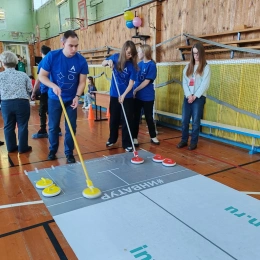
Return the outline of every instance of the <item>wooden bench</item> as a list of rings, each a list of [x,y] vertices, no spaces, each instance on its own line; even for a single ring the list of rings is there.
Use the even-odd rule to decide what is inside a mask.
[[[224,142],[225,143],[244,148],[249,150],[249,154],[260,152],[260,147],[256,147],[255,144],[255,139],[259,139],[260,137],[260,131],[253,130],[245,128],[234,126],[229,125],[205,120],[201,120],[201,126],[206,127],[210,129],[210,134],[208,134],[200,133],[201,136],[211,139]],[[212,135],[212,129],[216,129],[247,136],[252,138],[252,144],[251,146],[249,145],[237,142]],[[166,117],[176,120],[180,121],[182,120],[182,116],[181,115],[167,112],[157,110],[156,109],[155,114]]]
[[[218,48],[216,49],[207,49],[206,48],[205,53],[214,53],[227,52],[231,52],[230,57],[231,59],[234,58],[234,52],[236,52],[236,50],[233,50],[225,48]],[[243,47],[243,48],[250,49],[260,49],[260,45],[258,46]],[[183,50],[182,55],[189,54],[192,52],[190,51],[184,51]],[[185,58],[184,59],[185,61]]]
[[[79,51],[86,59],[90,64],[95,63],[99,63],[103,60],[110,56],[115,52],[108,47],[104,47],[104,49],[94,50],[85,50]]]
[[[219,42],[219,43],[227,45],[232,45],[237,47],[241,47],[241,45],[249,44],[260,43],[260,38],[250,39],[241,40],[241,34],[244,33],[248,33],[253,32],[260,31],[259,27],[255,28],[252,28],[242,29],[224,32],[205,35],[199,35],[195,37],[200,38],[207,38],[223,36],[237,34],[237,40],[233,40],[225,42]],[[189,54],[191,52],[189,51],[185,51],[191,49],[190,38],[186,36],[186,45],[184,46],[178,46],[177,49],[179,49],[181,53],[182,59],[183,60],[185,60],[185,54]],[[227,49],[223,48],[220,48],[216,49],[206,50],[206,53],[210,53],[223,52],[231,51],[231,58],[235,57],[234,56],[234,51]],[[250,46],[244,48],[259,49],[259,46]],[[207,44],[203,44],[205,48],[211,47],[215,45]]]
[[[228,31],[219,33],[215,33],[206,35],[200,35],[196,37],[202,38],[206,38],[219,36],[223,36],[235,34],[237,35],[237,40],[240,40],[241,36],[241,33],[248,33],[258,31],[260,31],[260,27],[256,27],[254,28],[238,29],[239,30]]]
[[[85,57],[88,62],[89,63],[91,64],[96,63],[100,63],[105,59],[111,55],[99,55],[101,56],[97,56]]]
[[[240,40],[231,41],[225,42],[217,42],[221,44],[222,44],[235,46],[240,47],[241,45],[253,43],[258,43],[260,42],[260,38],[255,38],[257,39]],[[182,50],[190,50],[192,46],[190,45],[184,45],[182,46],[178,46],[177,49]],[[203,44],[204,47],[210,47],[215,45],[209,44]]]

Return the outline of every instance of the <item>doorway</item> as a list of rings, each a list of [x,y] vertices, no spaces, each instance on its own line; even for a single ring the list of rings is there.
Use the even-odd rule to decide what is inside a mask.
[[[19,55],[24,59],[25,63],[26,71],[27,75],[32,75],[30,63],[30,59],[28,45],[24,44],[4,43],[4,50],[8,51],[7,50]]]

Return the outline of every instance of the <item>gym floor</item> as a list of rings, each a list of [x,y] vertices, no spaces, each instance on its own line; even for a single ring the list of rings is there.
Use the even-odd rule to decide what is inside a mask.
[[[31,106],[31,116],[29,124],[29,144],[33,148],[32,152],[23,154],[13,153],[8,154],[5,145],[0,147],[0,214],[1,218],[0,227],[0,250],[2,259],[78,259],[54,220],[25,173],[37,170],[65,165],[66,159],[63,150],[63,137],[60,137],[60,146],[57,155],[58,159],[54,161],[47,161],[48,149],[48,139],[31,139],[31,134],[38,132],[39,126],[38,105]],[[200,138],[198,148],[193,151],[188,151],[187,148],[177,149],[176,145],[180,140],[181,135],[180,131],[158,126],[160,145],[151,144],[144,119],[140,127],[139,139],[140,148],[153,154],[157,154],[174,159],[177,164],[195,172],[255,198],[260,199],[260,154],[249,155],[248,151],[210,140]],[[79,106],[78,111],[77,133],[76,137],[84,160],[91,160],[107,156],[125,153],[120,141],[111,148],[107,149],[105,145],[109,132],[108,121],[95,122],[94,120],[88,120],[88,112],[82,110]],[[3,123],[2,118],[0,118],[0,140],[4,142]],[[60,127],[64,135],[64,118]],[[75,150],[76,160],[80,161]]]

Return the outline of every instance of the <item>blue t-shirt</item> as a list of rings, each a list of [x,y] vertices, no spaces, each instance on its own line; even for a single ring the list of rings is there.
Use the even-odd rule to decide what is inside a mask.
[[[96,87],[92,85],[88,85],[88,93],[92,94],[93,91],[97,91],[97,88]],[[94,92],[94,94],[95,94],[95,93]]]
[[[137,98],[143,101],[151,101],[155,99],[155,93],[153,81],[155,80],[157,74],[157,70],[155,62],[151,60],[151,61],[145,63],[144,61],[139,62],[138,65],[138,66],[140,70],[138,71],[137,80],[136,80],[134,85],[134,89],[138,87],[143,81],[147,79],[151,81],[150,82],[147,86],[140,90],[136,92],[136,98]]]
[[[131,80],[135,81],[136,79],[136,74],[137,72],[132,62],[133,61],[126,61],[124,69],[122,72],[119,72],[116,68],[117,63],[119,58],[119,53],[116,53],[106,59],[108,60],[112,60],[114,65],[114,69],[113,70],[115,77],[116,78],[120,94],[121,96],[129,85],[129,81]],[[119,96],[117,91],[115,83],[113,77],[112,77],[110,89],[110,96],[114,97],[118,97]],[[132,98],[133,96],[133,91],[129,91],[125,97],[126,98]]]
[[[61,96],[64,101],[69,101],[75,98],[75,97],[79,83],[79,78],[81,74],[85,75],[89,73],[88,69],[88,65],[84,57],[77,52],[73,57],[67,58],[63,53],[63,48],[58,50],[50,51],[44,58],[42,64],[42,68],[50,73],[50,80],[54,83],[61,88]],[[52,99],[59,100],[58,96],[53,92],[52,88],[49,88],[48,93],[48,97]]]
[[[48,92],[49,87],[45,86],[44,84],[40,82],[40,91],[41,93],[45,93]],[[38,68],[37,73],[38,75],[42,66],[42,59],[38,65]]]

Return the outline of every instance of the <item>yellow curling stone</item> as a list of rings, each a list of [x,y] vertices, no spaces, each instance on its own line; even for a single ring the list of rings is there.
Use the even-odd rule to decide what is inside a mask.
[[[92,188],[87,188],[83,190],[82,194],[85,198],[92,199],[100,197],[102,193],[99,189],[95,187],[90,187]]]
[[[36,187],[40,189],[43,189],[48,187],[52,185],[53,183],[53,181],[47,178],[40,178],[42,179],[36,182]]]
[[[60,195],[61,189],[61,188],[57,186],[54,184],[46,188],[42,191],[42,195],[46,197],[53,197],[58,195],[59,193]]]

